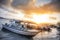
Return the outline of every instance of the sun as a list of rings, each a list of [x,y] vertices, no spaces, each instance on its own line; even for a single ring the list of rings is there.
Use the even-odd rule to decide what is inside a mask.
[[[32,17],[32,21],[36,22],[37,24],[42,23],[50,22],[49,21],[49,17],[48,19],[49,15],[48,14],[40,15],[33,14]]]

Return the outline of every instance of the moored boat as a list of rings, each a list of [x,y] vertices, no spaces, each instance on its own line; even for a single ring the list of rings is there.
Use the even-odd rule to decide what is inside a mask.
[[[6,23],[7,24],[3,25],[4,28],[15,33],[24,35],[28,35],[32,36],[37,34],[39,31],[38,30],[25,28],[24,25],[15,23],[8,24]]]

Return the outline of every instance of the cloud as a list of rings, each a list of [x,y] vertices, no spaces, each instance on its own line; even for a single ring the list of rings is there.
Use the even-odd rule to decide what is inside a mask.
[[[56,11],[59,12],[60,10],[60,0],[51,0],[51,3],[46,4],[37,8],[34,4],[34,1],[36,0],[13,0],[11,1],[13,2],[9,2],[12,0],[4,0],[0,0],[0,4],[1,3],[8,5],[9,3],[12,5],[10,6],[19,10],[21,9],[25,11],[27,13],[33,12],[40,13],[50,12],[51,10],[51,12],[55,11],[56,13]],[[46,2],[47,0],[46,1],[44,0],[45,1],[39,0],[38,1],[38,3],[36,3],[36,6],[39,2],[39,4],[42,3]],[[48,0],[48,2],[49,2],[49,1]],[[37,2],[37,1],[36,1],[36,2]]]
[[[0,0],[0,4],[6,4],[6,0]]]
[[[60,12],[60,0],[52,0],[52,4],[54,5],[54,9],[59,12]]]
[[[17,6],[24,6],[28,5],[29,1],[30,0],[13,0],[12,5],[16,7]]]
[[[38,13],[42,13],[53,12],[60,12],[60,0],[51,0],[50,3],[44,5],[39,7],[38,8],[34,5],[33,0],[32,1],[30,0],[29,1],[25,0],[20,0],[21,1],[15,4],[15,8],[22,9],[27,13],[34,12]],[[41,3],[43,3],[47,1],[47,0],[46,1],[44,0],[45,1],[39,0],[41,1],[37,0],[40,1],[36,4]],[[17,1],[16,0],[16,2],[17,2]],[[49,1],[48,0],[48,2],[49,2]],[[13,1],[13,3],[14,3],[14,2]],[[18,1],[19,1],[19,0],[18,0]]]

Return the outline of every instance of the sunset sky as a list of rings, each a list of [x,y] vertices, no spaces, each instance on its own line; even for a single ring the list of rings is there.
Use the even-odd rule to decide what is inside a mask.
[[[0,13],[0,17],[5,17],[5,18],[12,18],[12,19],[25,19],[25,20],[33,20],[33,21],[38,18],[38,20],[36,20],[36,23],[37,21],[40,21],[40,22],[43,20],[44,22],[48,20],[49,23],[49,20],[47,19],[47,17],[52,16],[52,18],[54,19],[53,17],[55,17],[57,19],[56,21],[55,20],[52,20],[52,21],[50,20],[51,22],[57,22],[60,21],[60,4],[59,4],[60,3],[59,0],[2,0],[0,1],[0,5],[2,3],[3,6],[2,7],[4,7],[5,9],[2,9],[0,8],[0,11],[1,13]],[[44,17],[45,17],[46,20],[44,20]],[[33,13],[34,15],[32,15]],[[39,19],[40,17],[41,19]],[[31,15],[32,15],[32,16]],[[44,15],[44,16],[43,16]],[[35,16],[36,16],[36,17]],[[27,18],[26,18],[27,17]],[[32,18],[31,18],[32,17]]]

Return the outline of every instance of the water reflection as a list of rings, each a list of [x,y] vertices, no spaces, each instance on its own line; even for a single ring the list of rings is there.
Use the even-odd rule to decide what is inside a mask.
[[[33,37],[33,40],[59,40],[58,33],[59,31],[55,28],[51,28],[51,31],[49,32],[46,31],[38,33],[37,35]]]

